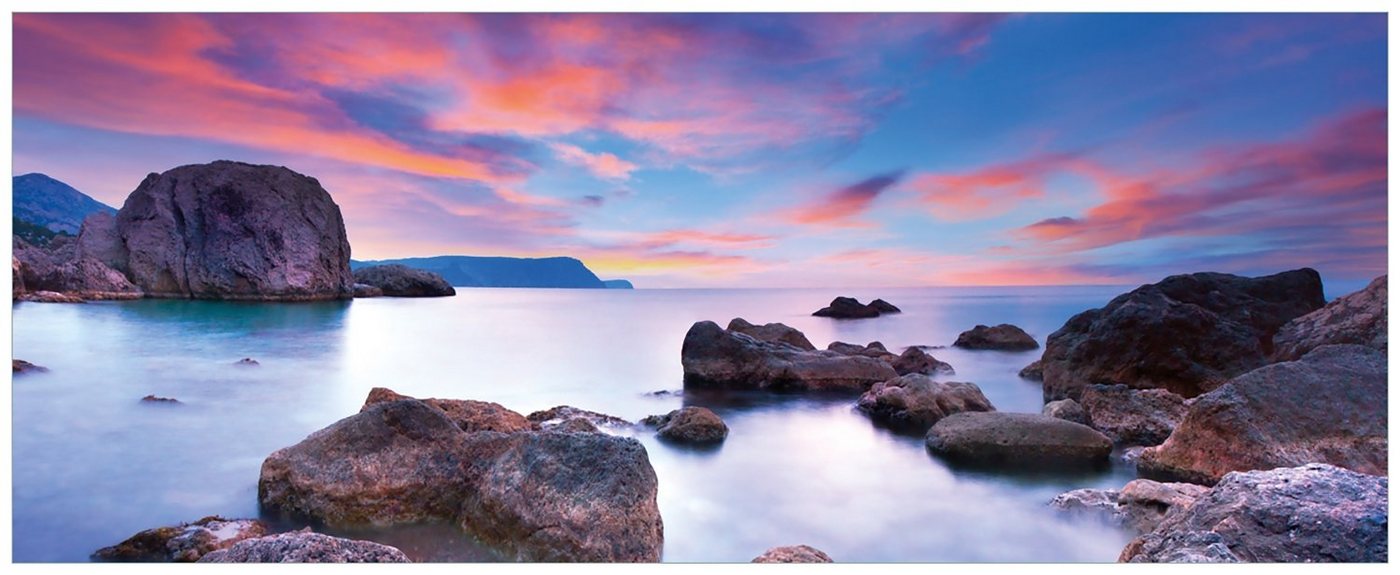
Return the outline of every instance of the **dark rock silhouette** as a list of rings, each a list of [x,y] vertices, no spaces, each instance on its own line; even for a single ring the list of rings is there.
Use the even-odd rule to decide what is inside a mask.
[[[12,359],[13,375],[19,375],[27,373],[39,373],[49,371],[48,368],[18,359]]]
[[[841,319],[857,319],[878,317],[881,313],[880,309],[870,305],[864,304],[853,298],[845,297],[837,297],[826,307],[814,312],[813,316]]]
[[[960,334],[953,345],[960,348],[1015,351],[1035,349],[1040,346],[1034,339],[1020,328],[1010,324],[1000,324],[992,327],[982,325],[978,325],[971,329]]]
[[[767,342],[744,334],[725,330],[713,322],[703,321],[694,324],[686,334],[682,348],[681,359],[687,387],[715,387],[740,389],[791,390],[821,390],[863,392],[875,383],[897,377],[897,373],[886,362],[868,357],[843,355],[832,351],[806,351],[784,343]]]
[[[440,275],[452,286],[467,287],[570,288],[603,289],[609,287],[578,259],[567,257],[530,258],[488,257],[450,255],[445,256],[391,259],[368,261],[351,261],[351,267],[356,270],[375,265],[398,264]]]
[[[388,264],[360,268],[354,272],[354,280],[356,284],[363,284],[379,288],[384,296],[395,297],[435,297],[452,296],[456,294],[455,290],[441,275],[397,264]]]

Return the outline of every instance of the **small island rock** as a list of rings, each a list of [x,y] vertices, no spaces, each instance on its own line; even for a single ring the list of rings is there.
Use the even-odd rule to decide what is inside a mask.
[[[412,268],[399,264],[387,264],[360,268],[354,272],[354,282],[379,288],[384,296],[393,297],[442,297],[456,295],[455,289],[441,276],[433,272]]]
[[[195,522],[144,530],[115,545],[97,550],[92,556],[93,560],[113,562],[193,562],[216,550],[227,548],[241,541],[265,536],[272,532],[270,526],[260,520],[244,519],[229,520],[218,516],[209,516]]]
[[[1000,324],[996,326],[977,325],[972,329],[960,334],[953,346],[968,349],[979,349],[1013,351],[1028,350],[1039,348],[1038,342],[1019,327],[1009,324]]]
[[[706,407],[688,406],[671,412],[664,416],[647,417],[646,424],[658,427],[658,437],[673,442],[691,444],[710,444],[722,442],[728,435],[728,427],[719,416]]]

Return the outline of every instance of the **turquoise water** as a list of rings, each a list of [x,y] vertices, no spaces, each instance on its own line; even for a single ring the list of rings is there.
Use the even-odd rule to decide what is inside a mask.
[[[896,352],[909,345],[946,345],[975,324],[1015,323],[1041,341],[1074,313],[1104,304],[1124,287],[851,290],[597,290],[461,289],[456,297],[435,299],[374,299],[322,304],[265,304],[144,300],[73,305],[22,303],[14,306],[14,356],[50,368],[49,373],[20,376],[13,383],[14,560],[22,562],[82,562],[94,551],[144,529],[218,514],[231,517],[257,516],[256,481],[266,455],[358,410],[370,388],[381,385],[412,396],[492,400],[522,413],[566,404],[636,420],[687,405],[711,406],[732,429],[721,449],[702,452],[671,447],[638,430],[660,481],[659,502],[665,526],[665,562],[746,562],[769,547],[803,543],[821,548],[838,561],[963,562],[1112,562],[1130,537],[1117,529],[1059,518],[1044,505],[1054,494],[1080,487],[1119,487],[1134,476],[1125,466],[1078,476],[1010,475],[952,469],[926,453],[920,438],[892,435],[853,410],[854,400],[750,393],[650,394],[682,389],[680,347],[686,331],[695,320],[783,322],[802,330],[820,348],[835,340],[864,344],[877,339]],[[1040,352],[981,352],[935,348],[931,353],[958,370],[946,379],[976,382],[1000,411],[1040,412],[1041,387],[1015,375]],[[357,534],[394,544],[420,560],[492,560],[492,556],[449,528],[418,527]],[[906,313],[855,322],[808,316],[837,295],[887,299]],[[177,398],[182,405],[154,405],[138,402],[146,394]],[[258,367],[234,366],[243,357],[256,358]]]

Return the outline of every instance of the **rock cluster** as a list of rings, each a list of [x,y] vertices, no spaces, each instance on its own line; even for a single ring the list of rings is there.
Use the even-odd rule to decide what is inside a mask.
[[[862,392],[875,383],[899,376],[888,363],[869,357],[845,355],[830,351],[809,351],[784,343],[761,340],[745,334],[723,329],[713,322],[703,321],[694,324],[687,333],[683,342],[681,358],[687,387],[718,387],[740,389],[794,390],[822,390]]]
[[[875,420],[897,430],[921,435],[940,420],[952,414],[971,411],[994,411],[994,407],[975,384],[962,382],[939,382],[919,374],[909,374],[888,381],[877,383],[858,400],[858,408]]]
[[[864,347],[839,341],[828,345],[827,350],[844,355],[870,357],[888,363],[898,375],[919,374],[927,375],[954,374],[954,369],[950,364],[941,361],[917,347],[910,347],[897,356],[891,352],[879,341],[871,342]]]
[[[881,299],[874,300],[869,304],[863,304],[854,298],[846,297],[837,297],[827,306],[813,313],[813,316],[841,319],[860,319],[877,317],[882,314],[901,313],[899,308]]]
[[[1146,479],[1137,479],[1128,483],[1120,490],[1079,489],[1062,494],[1051,500],[1049,506],[1071,514],[1098,517],[1142,535],[1155,529],[1166,515],[1175,510],[1189,506],[1209,488],[1189,483],[1161,483]]]

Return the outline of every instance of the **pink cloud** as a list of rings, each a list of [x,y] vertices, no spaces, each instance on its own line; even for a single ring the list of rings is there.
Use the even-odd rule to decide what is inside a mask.
[[[626,180],[630,178],[630,174],[638,168],[636,164],[623,160],[611,153],[591,153],[577,146],[561,143],[555,143],[550,146],[557,156],[566,163],[583,167],[598,177],[610,180]]]
[[[872,177],[857,183],[846,186],[812,199],[802,205],[786,210],[779,214],[779,219],[793,224],[839,228],[848,227],[864,227],[868,225],[857,218],[870,208],[876,198],[903,178],[903,171],[898,171]]]

